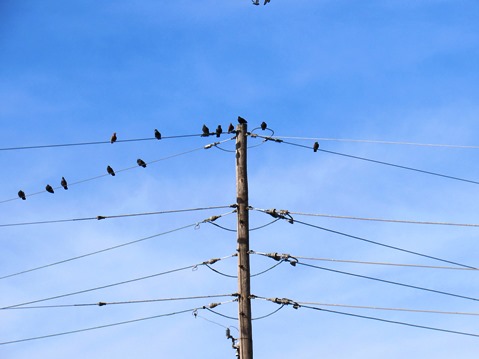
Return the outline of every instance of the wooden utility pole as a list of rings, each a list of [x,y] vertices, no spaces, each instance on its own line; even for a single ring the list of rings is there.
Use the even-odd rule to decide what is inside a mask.
[[[237,130],[236,143],[236,159],[237,207],[237,240],[238,262],[238,278],[239,322],[239,330],[240,334],[239,343],[239,359],[253,359],[252,328],[251,301],[250,294],[250,272],[249,249],[249,215],[247,165],[247,123],[238,124]]]

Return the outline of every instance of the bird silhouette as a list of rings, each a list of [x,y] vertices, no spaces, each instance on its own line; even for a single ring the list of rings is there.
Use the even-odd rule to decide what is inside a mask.
[[[259,0],[252,0],[253,5],[259,5]]]
[[[316,152],[317,152],[317,151],[319,148],[319,143],[317,142],[315,142],[313,146],[313,151]]]
[[[61,186],[66,190],[68,189],[68,187],[66,179],[63,177],[62,176],[61,182]]]
[[[112,175],[110,176],[115,176],[115,173],[112,167],[111,166],[107,166],[107,170],[108,174]]]
[[[48,183],[45,188],[47,192],[52,193],[53,195],[54,191],[53,188]]]
[[[221,135],[223,131],[221,125],[218,125],[218,126],[216,130],[216,137],[220,137],[220,135]]]
[[[145,168],[146,168],[147,165],[146,164],[142,159],[137,159],[137,164],[142,167]]]
[[[156,129],[155,128],[154,134],[156,139],[159,140],[161,139],[161,133]]]
[[[18,195],[22,200],[26,200],[26,196],[25,193],[21,190],[19,190]]]
[[[117,141],[117,136],[115,131],[111,137],[111,141],[110,139],[111,144],[112,144]]]
[[[209,128],[205,125],[203,125],[202,129],[202,133],[203,132],[201,136],[204,137],[208,137],[210,134]]]
[[[247,122],[245,119],[239,116],[238,117],[238,123],[241,124],[246,124]]]
[[[234,130],[234,126],[231,122],[228,128],[228,134],[233,132]]]
[[[266,130],[267,126],[266,122],[263,121],[260,126],[262,131]]]
[[[262,5],[265,5],[271,1],[269,0],[264,0],[264,4]]]

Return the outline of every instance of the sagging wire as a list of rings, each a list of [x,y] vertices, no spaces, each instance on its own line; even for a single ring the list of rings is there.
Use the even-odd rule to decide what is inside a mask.
[[[479,334],[469,333],[438,328],[413,324],[404,322],[388,320],[374,317],[366,316],[350,313],[331,310],[316,307],[303,304],[299,304],[302,302],[297,302],[287,298],[270,298],[255,296],[253,296],[254,299],[259,299],[282,305],[291,305],[295,309],[303,308],[326,312],[354,317],[359,318],[371,320],[412,327],[454,334],[477,337],[479,337]]]
[[[284,262],[283,260],[282,260],[277,263],[269,268],[258,273],[250,275],[251,278],[259,276],[268,272],[280,265],[280,264]],[[236,275],[230,275],[219,271],[213,268],[208,265],[205,266],[207,267],[214,272],[222,276],[230,278],[236,279],[239,277]],[[253,253],[251,250],[250,253]]]
[[[282,210],[278,211],[275,209],[269,210],[254,208],[251,209],[268,214],[276,218],[280,218],[286,220],[292,224],[297,223],[314,228],[343,236],[373,244],[395,250],[431,259],[442,262],[456,265],[462,267],[472,269],[478,269],[478,268],[471,266],[452,261],[429,255],[386,244],[379,242],[360,237],[329,229],[319,226],[315,225],[292,218],[288,210]]]
[[[199,223],[208,223],[212,217],[210,217],[200,222],[196,222],[192,224],[187,225],[171,230],[132,241],[124,243],[92,252],[69,258],[55,262],[40,266],[21,271],[7,275],[1,276],[0,279],[1,280],[11,277],[21,275],[54,266],[76,260],[88,257],[94,255],[113,250],[130,245],[144,241],[176,232],[187,228],[194,227],[195,229],[199,229]],[[223,217],[228,215],[234,213],[234,211],[223,214],[219,217]]]
[[[236,252],[234,254],[220,258],[214,258],[200,263],[179,268],[158,273],[115,283],[73,292],[40,299],[7,306],[0,308],[0,310],[4,310],[27,305],[43,302],[66,297],[85,293],[130,283],[144,280],[168,274],[170,274],[182,271],[189,269],[196,270],[201,266],[209,264],[210,265],[222,260],[230,258],[236,256]]]
[[[278,218],[264,225],[259,226],[254,228],[252,228],[249,230],[250,232],[265,228],[266,227],[273,224],[279,220],[279,218]],[[210,224],[211,224],[217,227],[230,232],[238,232],[236,231],[238,230],[234,229],[227,228],[217,224],[217,223],[210,222]]]

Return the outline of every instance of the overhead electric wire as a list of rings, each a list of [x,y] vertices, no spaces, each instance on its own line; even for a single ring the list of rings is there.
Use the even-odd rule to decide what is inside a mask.
[[[228,256],[220,258],[216,258],[206,261],[192,265],[179,268],[150,275],[132,279],[105,285],[87,289],[69,293],[58,295],[40,299],[7,306],[0,308],[0,310],[4,310],[13,308],[47,301],[85,293],[121,285],[144,280],[160,276],[190,269],[195,269],[202,265],[212,264],[218,261],[230,258],[236,256],[236,252],[235,254]]]
[[[134,213],[130,214],[110,215],[100,215],[92,217],[87,217],[67,219],[51,220],[28,222],[11,223],[5,224],[0,224],[0,227],[24,226],[26,225],[49,224],[71,222],[81,221],[110,219],[141,216],[156,215],[189,212],[206,210],[217,209],[230,208],[233,206],[229,205],[230,206],[218,206],[204,207],[184,209],[170,210],[148,212]]]
[[[422,143],[413,142],[397,141],[372,140],[356,139],[346,139],[332,138],[310,137],[304,137],[282,136],[278,136],[277,134],[276,138],[285,139],[303,140],[314,141],[322,141],[345,142],[365,143],[376,144],[399,145],[404,145],[426,147],[444,147],[449,148],[472,149],[479,149],[479,146],[469,145],[458,145],[444,144]]]
[[[479,301],[479,298],[477,298],[441,291],[427,288],[398,282],[377,278],[358,274],[327,268],[313,265],[297,261],[295,265],[299,265],[331,272],[366,279],[380,282],[409,288],[448,296],[475,301]]]
[[[426,174],[459,181],[475,184],[479,184],[479,181],[476,181],[462,178],[424,170],[406,166],[394,164],[389,162],[381,161],[358,156],[347,154],[322,149],[318,148],[317,151],[355,159],[370,162],[389,166],[393,167]],[[278,138],[270,138],[263,136],[258,136],[274,142],[281,143],[304,148],[311,150],[312,148],[311,146],[307,146],[295,143],[282,140]]]
[[[299,301],[301,302],[297,302],[300,306],[307,305],[323,306],[332,307],[340,307],[356,309],[376,310],[381,311],[396,311],[400,312],[421,313],[429,314],[450,315],[475,316],[479,316],[479,312],[455,312],[449,311],[427,310],[422,309],[400,308],[379,307],[373,306],[352,305],[342,304],[321,303],[317,302],[305,302]]]
[[[329,214],[309,213],[297,212],[289,211],[288,213],[292,215],[320,217],[339,219],[346,219],[366,221],[372,221],[383,222],[407,224],[432,225],[452,226],[469,227],[479,227],[479,224],[475,223],[466,223],[446,222],[428,221],[406,220],[393,219],[379,218],[373,218],[352,216],[336,215]]]
[[[165,302],[176,301],[192,300],[203,299],[216,298],[236,296],[235,294],[219,294],[217,295],[207,295],[199,296],[181,297],[163,298],[140,300],[119,301],[111,302],[106,302],[102,301],[94,303],[85,303],[71,304],[53,305],[31,306],[26,306],[7,308],[5,310],[9,309],[10,310],[37,309],[51,309],[62,308],[85,307],[99,306],[100,307],[108,305],[142,304],[147,303]]]
[[[281,299],[277,298],[268,298],[256,296],[253,296],[254,299],[259,299],[272,302],[278,304],[283,305],[292,305],[296,309],[303,308],[343,315],[353,317],[364,319],[373,320],[387,323],[400,325],[430,330],[448,333],[468,336],[479,337],[479,334],[470,333],[439,328],[427,326],[420,325],[398,321],[389,320],[375,317],[367,316],[345,312],[337,311],[306,305],[302,305],[298,302],[285,298]]]
[[[29,341],[54,337],[71,334],[94,330],[106,328],[121,325],[153,319],[181,314],[189,312],[195,313],[199,310],[206,309],[210,310],[210,308],[230,302],[225,302],[223,303],[214,303],[200,307],[183,310],[169,313],[146,317],[125,321],[108,324],[88,328],[80,329],[58,333],[40,336],[21,339],[3,342],[0,342],[0,345],[5,345]]]
[[[456,265],[461,267],[473,269],[478,269],[478,268],[471,266],[452,261],[429,255],[421,253],[390,245],[360,237],[348,234],[338,231],[329,229],[319,226],[315,225],[295,219],[288,218],[280,213],[274,213],[280,218],[285,220],[291,223],[297,223],[324,231],[336,234],[350,238],[355,239],[376,245],[407,253],[431,259],[442,262]],[[266,214],[273,215],[267,211],[271,211],[263,209],[253,208],[252,209]],[[286,213],[290,213],[287,211],[279,211]]]
[[[148,161],[147,164],[151,164],[162,161],[181,156],[204,149],[209,149],[218,145],[219,144],[230,141],[235,138],[233,137],[222,141],[216,142],[203,146],[182,152],[161,158],[156,160]],[[101,178],[111,176],[107,173],[82,180],[69,182],[68,187],[87,182]],[[134,169],[139,168],[138,164],[133,166],[117,170],[115,170],[115,173],[118,173]],[[47,193],[46,189],[38,192],[31,193],[27,193],[26,196],[27,198],[38,194]],[[16,197],[0,201],[0,204],[20,199],[20,197]],[[54,190],[61,189],[61,185],[53,188]]]
[[[20,275],[39,270],[57,265],[87,257],[119,248],[147,240],[161,236],[173,233],[187,228],[193,227],[197,228],[199,223],[206,223],[210,221],[211,217],[206,219],[201,222],[197,222],[183,226],[178,228],[146,237],[141,238],[136,240],[109,247],[77,256],[72,257],[44,265],[32,268],[6,275],[0,277],[0,281],[1,280],[11,277]],[[236,212],[232,211],[221,215],[218,217],[222,217]]]
[[[5,148],[0,148],[0,151],[11,151],[18,150],[35,149],[50,148],[63,147],[82,146],[95,145],[106,144],[111,145],[111,140],[104,140],[106,141],[101,141],[81,142],[73,143],[57,144],[41,145],[21,146]],[[159,141],[154,137],[146,137],[148,138],[126,139],[118,139],[114,142],[117,143],[136,142],[153,140],[154,141]],[[189,134],[185,135],[163,136],[162,135],[161,140],[168,139],[172,139],[194,137],[202,137],[202,134]]]

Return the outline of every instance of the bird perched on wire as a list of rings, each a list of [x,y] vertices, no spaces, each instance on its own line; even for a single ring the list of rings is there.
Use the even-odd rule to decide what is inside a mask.
[[[111,176],[115,176],[115,173],[112,167],[108,165],[107,168],[107,173],[111,175]]]
[[[263,121],[260,126],[262,131],[266,130],[267,126],[266,122]]]
[[[45,188],[47,192],[52,193],[53,195],[54,191],[51,185],[47,184]]]
[[[117,141],[117,136],[115,131],[111,137],[110,142],[112,144]]]
[[[161,133],[156,129],[155,128],[154,134],[156,139],[159,140],[161,139]]]
[[[313,146],[313,151],[316,152],[317,152],[317,151],[319,148],[319,143],[317,142],[315,142]]]
[[[147,164],[141,159],[137,159],[137,162],[138,166],[142,166],[140,167],[146,168]]]
[[[238,117],[238,123],[241,124],[246,124],[247,122],[245,119],[239,116]]]
[[[68,187],[66,179],[63,177],[62,176],[61,182],[62,183],[60,183],[62,187],[66,190],[68,190]]]
[[[218,125],[218,126],[216,130],[216,137],[220,137],[220,135],[221,135],[223,131],[221,125]]]
[[[203,132],[201,136],[204,137],[208,137],[210,134],[209,128],[204,124],[202,128],[202,132]]]
[[[26,200],[26,196],[24,192],[25,191],[20,190],[18,191],[18,195],[22,200]]]
[[[228,128],[228,134],[232,133],[234,130],[234,126],[231,122]]]

